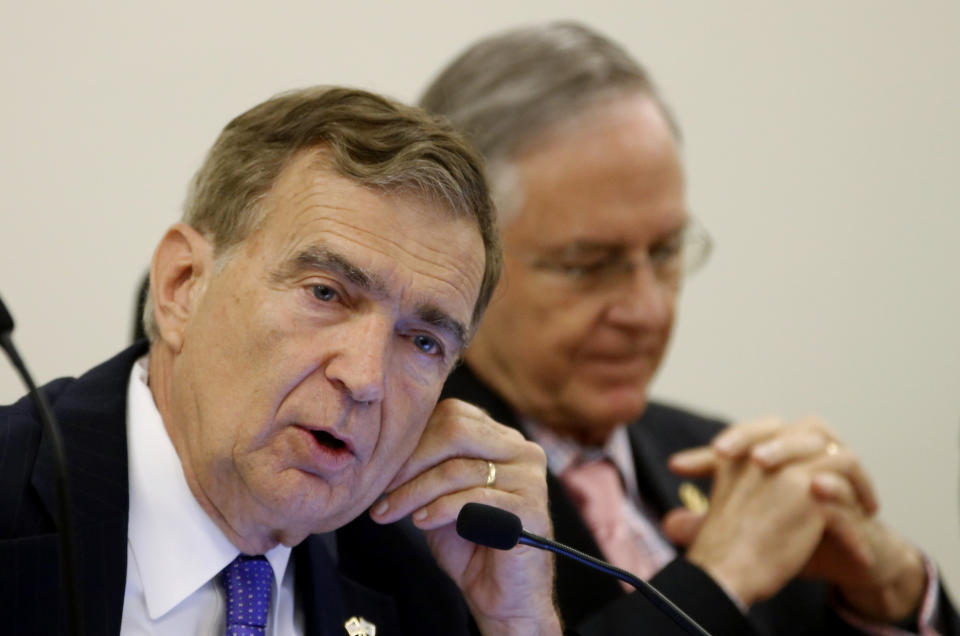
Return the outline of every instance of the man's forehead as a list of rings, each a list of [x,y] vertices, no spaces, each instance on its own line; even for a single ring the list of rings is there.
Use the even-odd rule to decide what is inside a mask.
[[[285,261],[284,269],[323,262],[330,266],[333,253],[350,260],[350,267],[340,267],[343,272],[351,271],[356,279],[362,275],[384,293],[393,274],[420,273],[419,281],[438,294],[452,294],[462,297],[470,314],[483,274],[485,257],[479,228],[475,219],[455,214],[446,203],[409,189],[384,189],[367,186],[335,172],[322,151],[300,153],[287,166],[263,201],[264,218],[261,226],[276,261]]]
[[[631,223],[604,220],[603,216],[584,210],[575,223],[564,223],[562,227],[547,228],[538,223],[542,229],[532,234],[534,242],[543,249],[559,255],[573,255],[624,250],[670,240],[681,235],[689,222],[689,214],[684,210],[677,209],[674,213],[645,217],[638,214],[636,219]]]

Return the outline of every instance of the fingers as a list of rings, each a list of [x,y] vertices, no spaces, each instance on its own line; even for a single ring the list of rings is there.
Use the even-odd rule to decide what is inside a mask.
[[[866,532],[863,515],[853,510],[848,506],[825,504],[824,509],[827,517],[828,531],[833,538],[843,547],[848,558],[853,559],[853,563],[857,566],[865,569],[871,567],[875,559],[875,555]]]
[[[430,530],[454,523],[464,505],[472,502],[485,504],[513,512],[523,518],[522,512],[529,503],[523,496],[492,488],[479,487],[451,493],[434,499],[414,512],[412,518],[414,525],[423,530]]]
[[[535,454],[531,453],[532,464],[519,456],[512,461],[494,462],[496,473],[494,483],[488,487],[486,483],[489,472],[488,460],[476,458],[452,458],[432,467],[401,485],[381,499],[372,511],[376,521],[390,523],[412,513],[415,523],[422,521],[431,511],[444,509],[429,504],[440,498],[464,492],[498,491],[514,494],[527,492],[530,484],[538,479],[544,479],[544,473],[538,469]],[[475,501],[486,502],[482,493]]]
[[[736,458],[742,456],[755,445],[781,432],[785,424],[780,418],[770,417],[765,417],[737,424],[729,427],[715,437],[711,444],[716,451],[728,458]]]
[[[846,447],[836,445],[834,453],[824,453],[812,461],[811,466],[817,473],[831,472],[842,477],[849,482],[856,494],[856,499],[867,515],[874,515],[880,507],[876,494],[869,476],[856,455]],[[815,479],[812,485],[815,495],[819,488],[826,484],[819,484]]]
[[[400,470],[386,490],[391,491],[401,484],[446,460],[458,457],[473,457],[482,458],[499,463],[514,457],[517,445],[526,441],[518,431],[495,422],[481,409],[460,400],[448,399],[439,403],[428,421],[427,427],[415,451]]]
[[[684,477],[705,477],[713,474],[717,468],[718,462],[718,455],[711,446],[704,446],[677,452],[668,459],[668,467],[674,473]]]
[[[840,444],[835,436],[821,419],[814,417],[808,417],[789,423],[777,418],[769,417],[749,421],[732,426],[716,436],[708,449],[700,448],[676,454],[670,459],[670,469],[683,476],[702,476],[713,474],[717,469],[719,458],[737,459],[747,457],[770,472],[792,463],[809,462],[815,471],[835,473],[847,479],[854,489],[858,502],[868,514],[875,514],[878,508],[878,501],[871,481],[856,455]],[[826,477],[814,493],[825,499],[839,500],[848,493],[838,491],[844,487]]]
[[[822,472],[814,475],[811,484],[811,491],[818,500],[825,502],[843,505],[850,507],[855,506],[859,503],[857,494],[854,488],[846,478],[834,472]]]
[[[785,463],[804,460],[825,452],[836,442],[822,431],[815,428],[808,428],[801,425],[794,428],[784,429],[782,433],[760,443],[753,447],[750,451],[750,457],[766,469],[773,469]]]
[[[372,519],[380,523],[390,523],[412,513],[414,524],[423,529],[431,529],[453,522],[464,503],[474,501],[507,508],[519,514],[531,506],[546,508],[546,457],[539,446],[524,439],[520,433],[495,422],[479,409],[457,400],[446,400],[438,405],[416,450],[390,486],[389,491],[371,510]],[[546,518],[533,521],[537,529],[545,530],[550,522]]]
[[[697,536],[705,520],[705,513],[697,513],[685,508],[675,508],[666,514],[662,522],[662,529],[666,538],[674,544],[680,546],[689,546]]]

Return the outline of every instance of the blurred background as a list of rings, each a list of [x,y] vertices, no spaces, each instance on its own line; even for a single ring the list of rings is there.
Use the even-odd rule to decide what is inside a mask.
[[[413,102],[443,64],[475,38],[519,23],[564,18],[582,20],[620,41],[650,68],[683,127],[691,206],[717,241],[712,260],[686,287],[671,353],[653,389],[656,396],[724,417],[820,414],[861,455],[881,494],[881,515],[935,557],[953,591],[960,594],[960,520],[958,484],[960,416],[960,4],[954,0],[817,0],[789,3],[737,0],[723,2],[486,0],[482,3],[417,0],[401,2],[125,2],[6,2],[0,11],[0,293],[18,322],[14,337],[39,382],[79,373],[120,350],[130,339],[134,292],[164,229],[178,218],[186,184],[215,137],[230,118],[278,91],[318,83],[350,84]],[[0,404],[14,401],[24,390],[6,362],[0,365]]]

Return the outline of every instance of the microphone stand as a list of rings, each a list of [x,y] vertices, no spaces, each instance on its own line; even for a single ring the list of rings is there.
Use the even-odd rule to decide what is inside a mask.
[[[44,432],[51,440],[56,468],[56,490],[58,499],[60,563],[61,580],[66,588],[66,601],[67,621],[69,632],[73,636],[82,636],[81,616],[76,565],[73,514],[67,479],[65,450],[61,434],[49,403],[43,393],[38,389],[12,341],[11,334],[13,327],[12,318],[0,299],[0,348],[4,349],[27,388],[31,399],[40,416]]]
[[[573,548],[524,530],[519,538],[518,543],[550,551],[562,556],[568,557],[588,566],[611,575],[633,586],[650,602],[666,615],[685,631],[694,636],[711,636],[708,632],[654,587],[629,572]]]

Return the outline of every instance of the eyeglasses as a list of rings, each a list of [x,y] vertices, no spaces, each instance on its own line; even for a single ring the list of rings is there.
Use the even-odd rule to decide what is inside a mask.
[[[634,251],[620,245],[584,243],[574,243],[546,255],[520,254],[519,258],[531,268],[575,285],[592,288],[614,286],[630,278],[638,269],[648,262],[657,281],[673,287],[678,286],[684,277],[692,274],[704,266],[712,251],[713,241],[703,227],[695,218],[690,217],[682,229],[649,247],[637,256]]]

